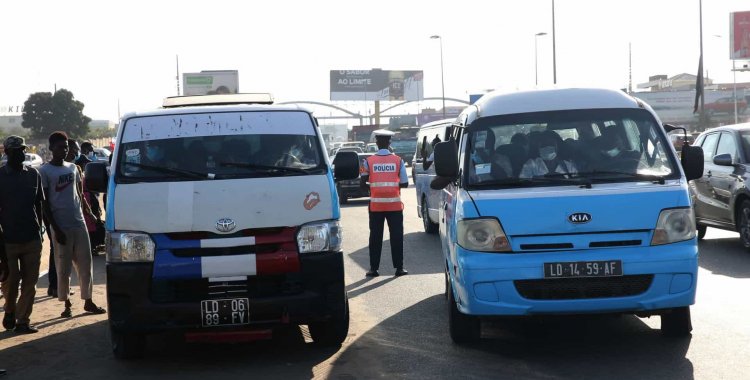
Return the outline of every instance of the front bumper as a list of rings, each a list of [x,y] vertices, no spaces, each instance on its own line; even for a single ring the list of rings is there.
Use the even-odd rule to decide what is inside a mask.
[[[695,301],[698,261],[698,253],[696,240],[654,247],[613,248],[558,252],[507,254],[479,253],[456,247],[459,265],[451,269],[451,282],[458,301],[458,308],[462,313],[483,316],[598,313],[642,313],[647,314],[651,311],[692,305]],[[607,296],[555,299],[526,298],[522,296],[516,281],[544,279],[543,264],[548,262],[600,261],[622,260],[623,277],[609,277],[604,279],[652,278],[643,291],[633,295],[617,296]],[[550,279],[545,281],[536,281],[540,286],[560,284],[551,282],[561,279]],[[579,279],[578,284],[587,280]]]
[[[269,294],[267,290],[251,293],[253,280],[260,280],[260,276],[248,280],[248,294],[238,294],[232,297],[203,294],[184,294],[174,290],[168,297],[152,277],[153,263],[107,263],[107,293],[110,327],[118,332],[151,333],[169,330],[229,330],[267,328],[284,324],[303,324],[330,319],[342,305],[344,290],[343,252],[327,252],[300,256],[301,272],[286,274],[277,293]],[[223,298],[249,298],[250,324],[242,326],[203,328],[201,317],[201,299],[219,299]],[[180,286],[181,280],[175,280],[173,286],[176,290]]]

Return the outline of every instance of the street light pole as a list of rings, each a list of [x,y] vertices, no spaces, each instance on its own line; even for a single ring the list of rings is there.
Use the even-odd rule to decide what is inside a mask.
[[[737,97],[736,76],[736,67],[735,62],[737,62],[733,59],[732,61],[733,65],[732,69],[733,73],[733,91],[734,113],[734,123],[738,125],[738,118]]]
[[[553,58],[553,84],[556,84],[556,44],[555,21],[555,4],[554,0],[552,0],[552,30]]]
[[[443,57],[442,39],[441,36],[437,35],[434,35],[429,38],[434,39],[438,39],[440,44],[440,51],[441,73],[441,78],[442,98],[442,108],[443,118],[446,118],[445,100],[444,81]]]
[[[546,32],[540,32],[535,34],[535,52],[534,57],[535,55],[535,85],[538,86],[538,56],[537,58],[538,53],[537,44],[538,38],[539,36],[543,36],[547,34]]]

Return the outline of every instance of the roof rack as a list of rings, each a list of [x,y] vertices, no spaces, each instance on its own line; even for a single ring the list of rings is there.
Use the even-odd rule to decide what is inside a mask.
[[[162,108],[170,108],[209,105],[224,105],[247,104],[258,104],[269,105],[274,103],[273,96],[269,93],[245,93],[241,94],[230,94],[208,95],[184,96],[180,96],[168,97],[164,99]]]

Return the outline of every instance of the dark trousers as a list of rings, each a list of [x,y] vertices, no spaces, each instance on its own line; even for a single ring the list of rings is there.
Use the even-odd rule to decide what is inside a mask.
[[[394,268],[399,269],[403,269],[403,211],[374,212],[370,211],[369,216],[370,237],[369,241],[370,269],[375,270],[379,269],[381,255],[385,221],[387,221],[390,234],[390,240],[392,259]]]

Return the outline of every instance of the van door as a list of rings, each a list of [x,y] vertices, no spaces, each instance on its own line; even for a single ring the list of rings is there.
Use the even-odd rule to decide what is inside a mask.
[[[455,250],[456,242],[452,240],[456,235],[455,231],[456,227],[455,212],[460,180],[463,175],[463,164],[465,160],[465,150],[466,142],[464,128],[454,127],[451,130],[451,138],[458,143],[459,176],[459,180],[449,184],[440,193],[439,224],[443,250],[449,262],[455,263],[456,257]]]

